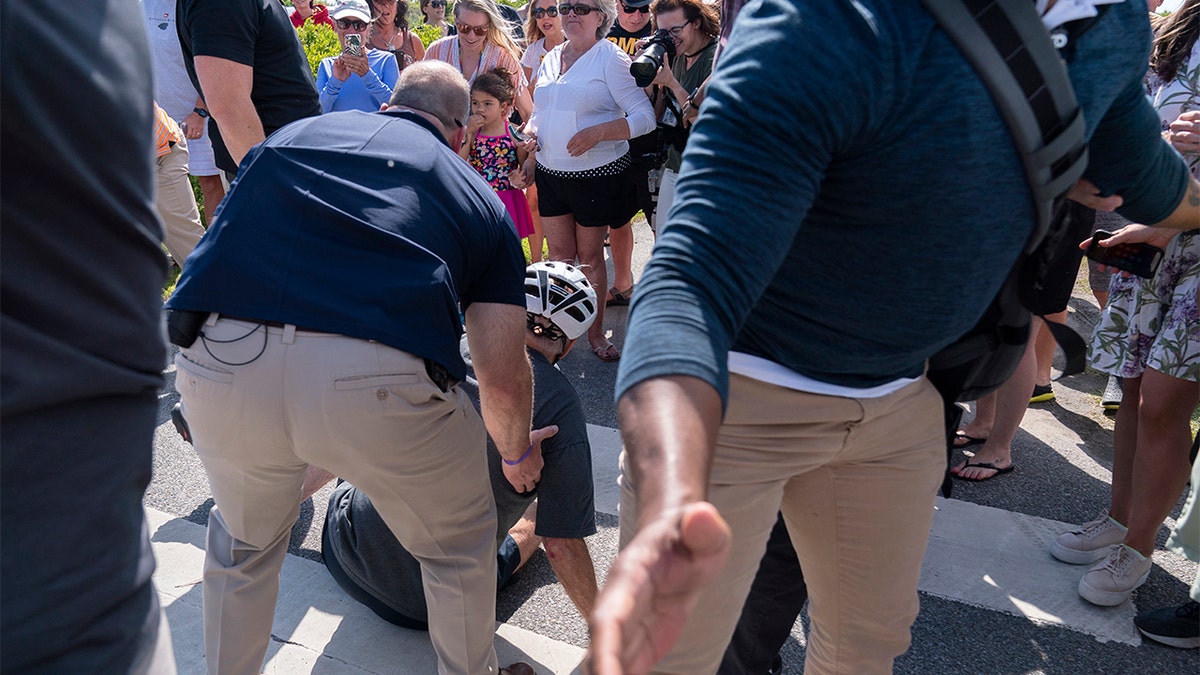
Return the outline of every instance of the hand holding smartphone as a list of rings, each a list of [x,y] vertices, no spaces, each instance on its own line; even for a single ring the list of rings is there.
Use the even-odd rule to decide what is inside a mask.
[[[1144,278],[1153,278],[1164,253],[1163,249],[1143,243],[1124,243],[1109,247],[1100,246],[1099,242],[1112,236],[1111,232],[1099,230],[1094,233],[1086,251],[1086,257],[1101,264],[1119,269]]]
[[[350,56],[359,57],[363,56],[362,39],[362,35],[357,33],[350,33],[345,36],[343,47],[343,53]]]

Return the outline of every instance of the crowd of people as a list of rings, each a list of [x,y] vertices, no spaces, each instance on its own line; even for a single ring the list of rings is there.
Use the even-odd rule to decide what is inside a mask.
[[[71,142],[78,114],[49,100],[33,66],[18,66],[3,82],[6,189],[12,148],[26,149],[37,190],[4,195],[3,632],[31,647],[6,653],[6,665],[54,664],[62,671],[172,672],[169,645],[149,578],[152,567],[141,508],[163,348],[157,334],[163,241],[182,273],[165,309],[183,421],[212,488],[203,583],[205,656],[210,673],[259,673],[269,644],[280,572],[302,501],[335,478],[321,548],[336,583],[386,621],[428,631],[442,672],[528,674],[528,664],[499,665],[493,645],[496,594],[542,545],[565,591],[592,628],[587,666],[593,673],[759,673],[778,669],[777,648],[806,600],[811,620],[806,673],[885,673],[908,647],[935,492],[948,465],[943,399],[924,373],[929,358],[971,327],[1000,287],[1034,227],[1023,166],[985,85],[919,2],[739,0],[535,0],[518,11],[490,0],[422,0],[418,13],[443,35],[426,46],[412,29],[405,0],[299,1],[288,10],[273,0],[142,0],[140,27],[123,0],[109,0],[52,24],[71,34],[62,69],[94,84],[86,93],[111,133],[82,126],[98,143]],[[1091,160],[1071,199],[1128,218],[1102,246],[1144,242],[1164,249],[1157,272],[1143,279],[1115,272],[1091,349],[1093,366],[1120,379],[1111,503],[1097,519],[1057,538],[1050,553],[1069,564],[1097,563],[1079,581],[1079,595],[1098,605],[1121,604],[1148,577],[1156,534],[1189,479],[1197,480],[1190,418],[1200,401],[1200,0],[1187,0],[1168,18],[1155,18],[1148,99],[1144,55],[1152,34],[1146,3],[1059,3],[1036,3],[1047,33],[1095,17],[1062,53],[1087,129]],[[583,338],[596,358],[619,363],[616,395],[622,436],[621,552],[601,590],[585,539],[595,532],[590,451],[580,397],[555,365]],[[1008,446],[1028,400],[1045,396],[1033,337],[1017,372],[952,445],[984,447],[950,467],[959,478],[985,481],[1014,470]],[[36,505],[66,495],[103,504],[74,538],[98,563],[88,576],[37,541],[58,513]],[[1200,578],[1185,605],[1139,615],[1136,626],[1156,641],[1196,647]],[[47,282],[75,235],[104,254],[112,284]],[[342,49],[312,70],[294,31],[309,21],[331,27]],[[631,223],[639,209],[656,232],[655,250],[634,292]],[[43,608],[63,585],[98,587],[49,624]],[[631,305],[623,354],[603,326],[606,306]],[[101,22],[129,38],[135,58],[89,39]],[[647,85],[630,68],[656,40],[663,56]],[[84,393],[52,378],[48,350],[87,382]],[[210,227],[182,190],[189,172],[199,178]],[[53,178],[65,175],[80,204],[45,199]],[[94,185],[72,168],[122,156]],[[82,427],[105,430],[99,455],[68,434]],[[63,240],[38,235],[46,217],[73,229]],[[4,41],[12,63],[36,37]],[[39,147],[56,147],[63,157],[39,162]]]

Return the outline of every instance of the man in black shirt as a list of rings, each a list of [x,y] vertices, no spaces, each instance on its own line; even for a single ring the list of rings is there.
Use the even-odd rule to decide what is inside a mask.
[[[247,151],[279,128],[295,120],[320,114],[321,109],[311,69],[287,13],[277,0],[179,0],[177,26],[185,63],[194,85],[201,92],[213,121],[210,130],[217,165],[232,179]]]

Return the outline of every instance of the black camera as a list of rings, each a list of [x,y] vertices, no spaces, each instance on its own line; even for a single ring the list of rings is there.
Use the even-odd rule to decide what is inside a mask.
[[[664,55],[673,59],[675,55],[675,43],[668,30],[664,29],[659,29],[648,39],[643,52],[633,60],[630,66],[630,72],[639,87],[646,87],[651,83],[664,62]]]

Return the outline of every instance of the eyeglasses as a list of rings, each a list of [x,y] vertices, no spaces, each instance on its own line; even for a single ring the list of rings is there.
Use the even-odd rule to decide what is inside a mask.
[[[355,30],[362,31],[366,29],[368,24],[359,20],[337,19],[336,23],[339,29],[344,30],[348,30],[352,28]]]
[[[435,8],[446,7],[448,3],[444,0],[431,0],[427,5]]]
[[[680,37],[683,31],[692,21],[688,21],[683,24],[667,29],[667,30],[672,37]]]
[[[622,9],[624,13],[629,14],[640,13],[644,14],[648,14],[650,10],[648,5],[641,7],[632,7],[623,3],[622,4]]]
[[[540,8],[531,10],[531,14],[534,18],[539,20],[547,16],[554,18],[559,16],[559,10],[555,7],[552,6],[544,9]]]
[[[457,31],[461,34],[467,34],[473,32],[476,36],[481,37],[486,35],[488,31],[489,26],[474,26],[464,23],[456,24]]]
[[[558,4],[558,10],[559,14],[564,16],[571,13],[578,17],[584,17],[594,11],[599,11],[597,7],[590,6],[585,4],[577,3],[575,4]]]

